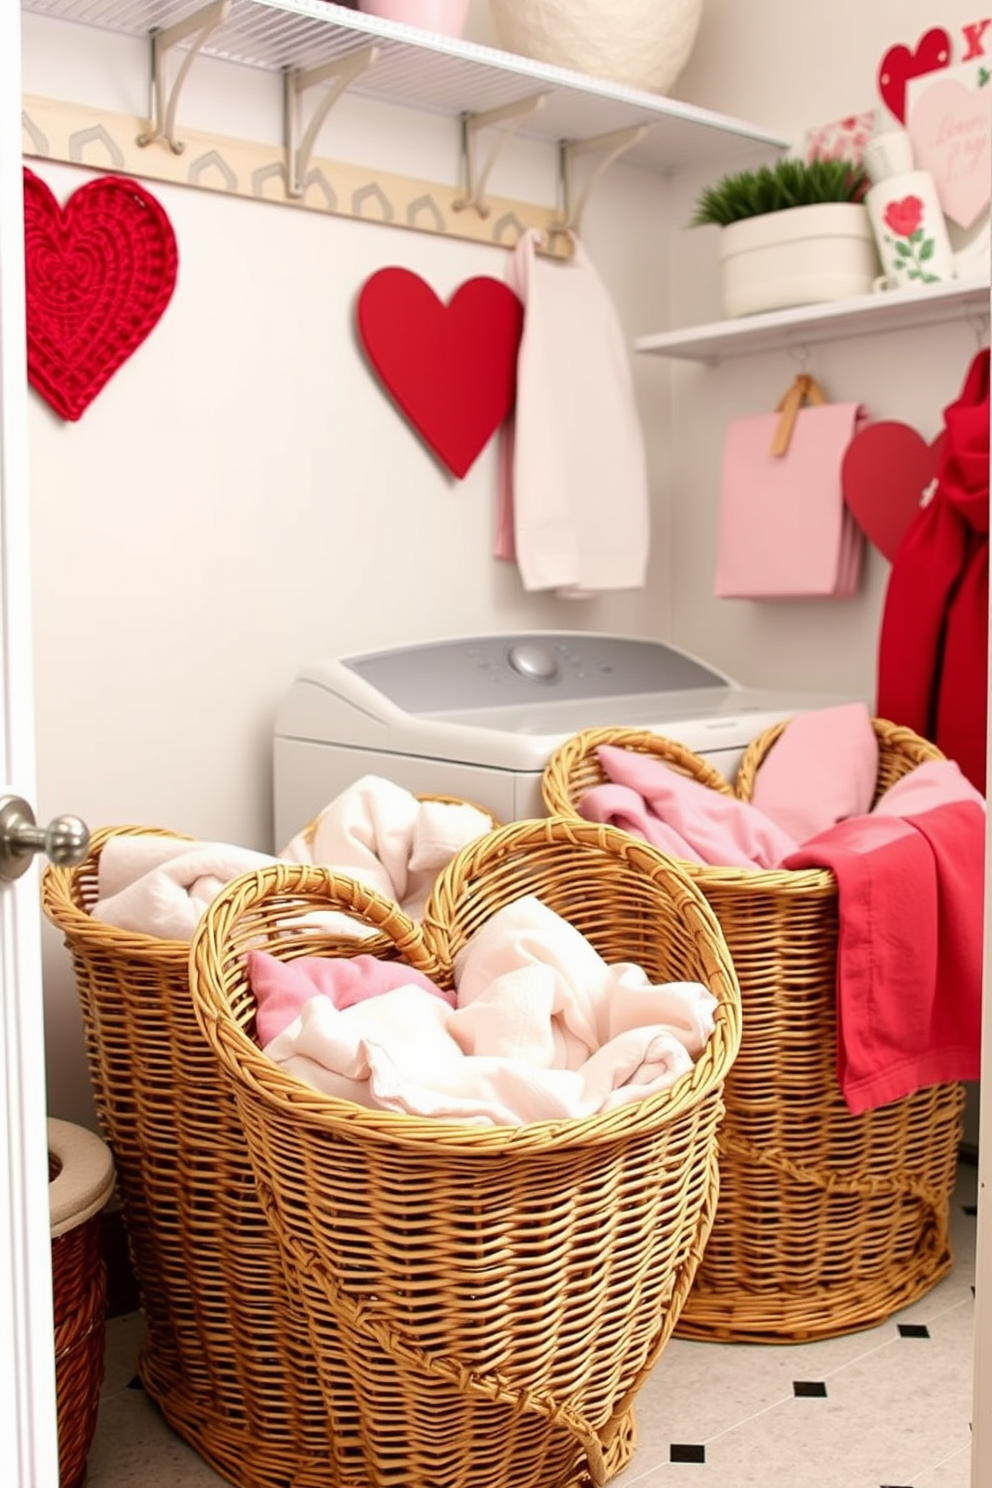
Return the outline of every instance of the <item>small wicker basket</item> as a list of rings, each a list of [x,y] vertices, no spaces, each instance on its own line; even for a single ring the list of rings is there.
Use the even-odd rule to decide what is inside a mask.
[[[114,1168],[110,1151],[96,1134],[64,1121],[48,1118],[49,1190],[60,1488],[79,1488],[86,1478],[88,1455],[96,1428],[104,1364],[107,1279],[100,1241],[101,1214],[114,1189]]]
[[[239,1114],[194,1016],[188,978],[189,944],[119,930],[91,916],[98,898],[100,854],[114,835],[181,835],[149,827],[125,826],[94,831],[87,859],[75,868],[47,867],[42,878],[42,906],[71,953],[100,1127],[116,1162],[121,1205],[146,1328],[137,1363],[143,1385],[171,1426],[217,1470],[246,1488],[338,1488],[358,1438],[357,1408],[338,1410],[339,1435],[332,1443],[305,1316],[286,1283],[281,1255],[259,1204]]]
[[[740,1053],[726,1082],[727,1115],[720,1133],[721,1192],[716,1222],[678,1329],[679,1335],[704,1339],[785,1342],[825,1337],[871,1327],[929,1290],[950,1268],[949,1202],[956,1175],[964,1094],[959,1084],[932,1087],[857,1117],[850,1115],[838,1086],[835,1063],[838,900],[836,877],[827,870],[770,870],[706,867],[681,864],[717,914],[739,977],[744,1028]],[[586,730],[565,742],[548,761],[542,790],[548,812],[577,814],[584,793],[607,779],[595,751],[608,743],[652,756],[716,791],[735,793],[710,764],[677,742],[639,729]],[[879,760],[877,797],[920,762],[943,757],[937,749],[909,730],[876,719]],[[736,781],[737,795],[749,799],[757,767],[786,724],[780,723],[756,738],[743,755]]]
[[[233,1094],[272,1230],[304,1305],[332,1421],[340,1412],[342,1363],[360,1413],[360,1458],[353,1482],[363,1488],[492,1488],[587,1488],[616,1474],[633,1453],[633,1399],[672,1331],[700,1259],[716,1203],[716,1137],[723,1082],[739,1040],[737,986],[722,935],[703,898],[674,864],[612,829],[567,822],[517,822],[470,845],[440,874],[420,928],[385,900],[323,869],[268,867],[222,891],[200,923],[189,964],[195,1007]],[[292,1078],[262,1054],[253,1040],[254,1002],[245,974],[246,950],[261,946],[283,960],[322,951],[313,910],[331,907],[359,914],[392,944],[392,954],[450,988],[454,957],[497,908],[532,893],[586,935],[606,961],[638,961],[655,980],[696,978],[717,997],[716,1031],[692,1070],[655,1097],[590,1119],[486,1129],[371,1110],[327,1097]]]

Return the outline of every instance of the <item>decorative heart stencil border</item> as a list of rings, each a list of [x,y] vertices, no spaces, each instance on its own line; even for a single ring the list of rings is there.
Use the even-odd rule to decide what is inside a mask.
[[[28,381],[62,418],[76,422],[122,364],[135,352],[159,321],[174,291],[178,269],[178,250],[172,226],[162,205],[138,183],[125,177],[103,176],[76,189],[62,208],[47,184],[26,167],[24,171],[24,202]]]
[[[515,405],[517,359],[523,326],[523,304],[505,282],[483,275],[464,281],[445,304],[427,282],[410,270],[393,266],[376,271],[361,288],[356,311],[358,335],[375,374],[408,421],[432,451],[455,476],[462,479]]]

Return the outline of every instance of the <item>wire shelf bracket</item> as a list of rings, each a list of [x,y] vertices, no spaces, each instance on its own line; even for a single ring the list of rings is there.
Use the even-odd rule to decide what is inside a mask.
[[[175,155],[181,154],[186,145],[176,138],[175,125],[179,96],[193,63],[213,32],[228,16],[232,0],[215,0],[167,28],[151,32],[151,46],[149,128],[137,135],[137,143],[144,148],[161,139]],[[168,59],[172,50],[191,36],[195,38],[180,64],[171,88],[167,84]]]
[[[491,171],[503,149],[523,122],[543,108],[548,94],[541,93],[528,98],[513,102],[481,113],[462,113],[461,118],[461,142],[464,195],[454,200],[452,206],[457,212],[473,208],[482,219],[489,215],[491,208],[485,197],[486,185]],[[476,155],[478,136],[482,130],[507,123],[495,142],[482,169],[476,172]]]
[[[288,196],[295,199],[302,198],[305,192],[309,165],[319,132],[331,109],[355,79],[371,68],[378,55],[378,47],[371,45],[342,58],[311,69],[291,69],[284,74],[284,126],[286,157],[286,191]],[[330,84],[314,110],[305,131],[301,131],[302,100],[307,91]]]

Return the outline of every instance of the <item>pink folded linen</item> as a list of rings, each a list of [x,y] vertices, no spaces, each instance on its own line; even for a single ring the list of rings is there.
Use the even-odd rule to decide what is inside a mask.
[[[755,774],[751,803],[800,844],[840,821],[870,813],[877,785],[879,749],[869,710],[863,702],[808,711],[791,718],[761,762]]]
[[[248,953],[248,977],[257,1002],[256,1023],[259,1042],[264,1047],[299,1016],[305,1003],[318,996],[327,998],[340,1011],[401,986],[414,985],[454,1006],[455,992],[441,989],[422,973],[401,963],[388,961],[366,954],[349,957],[303,957],[285,963],[267,953],[255,950]]]
[[[860,1114],[934,1084],[978,1079],[980,1070],[985,827],[984,800],[949,761],[923,764],[894,785],[871,815],[839,823],[807,843],[783,862],[784,868],[828,868],[836,875],[839,903],[837,990],[837,1077],[845,1101],[852,1114]]]
[[[658,758],[610,744],[597,748],[598,758],[612,786],[594,786],[581,797],[577,809],[584,818],[620,826],[667,852],[690,861],[710,865],[773,868],[796,847],[798,842],[751,804],[722,794],[671,767]],[[629,794],[617,799],[616,787],[625,787]]]

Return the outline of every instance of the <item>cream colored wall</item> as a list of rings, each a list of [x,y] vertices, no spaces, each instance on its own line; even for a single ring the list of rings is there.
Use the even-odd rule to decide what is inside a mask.
[[[712,593],[722,433],[730,419],[771,409],[801,367],[792,352],[775,351],[710,368],[680,367],[675,375],[674,515],[673,640],[705,655],[744,680],[758,684],[849,691],[873,701],[877,636],[889,565],[871,550],[860,595],[852,600],[774,604],[716,600]],[[685,100],[775,128],[798,140],[807,127],[877,105],[876,68],[888,47],[898,41],[912,46],[932,25],[941,24],[951,33],[955,59],[964,50],[961,28],[982,13],[959,1],[935,8],[931,0],[910,0],[898,6],[844,0],[825,7],[806,0],[706,0],[697,46],[673,92]],[[895,332],[811,348],[807,367],[835,401],[862,401],[873,418],[903,420],[931,439],[940,428],[943,408],[958,394],[969,359],[977,348],[976,329],[964,319],[926,332]],[[674,231],[672,325],[719,319],[718,228]],[[687,222],[701,180],[685,175],[676,184],[673,206],[676,222]]]
[[[305,661],[430,636],[541,626],[664,635],[669,627],[667,522],[669,370],[640,359],[633,370],[650,452],[655,509],[650,581],[645,591],[571,603],[524,593],[514,568],[490,558],[497,486],[495,442],[460,483],[441,469],[389,403],[363,362],[352,328],[356,292],[373,270],[395,263],[419,272],[445,297],[472,274],[504,275],[505,251],[155,184],[176,231],[181,262],[175,295],[157,329],[75,424],[64,423],[33,393],[30,408],[40,819],[71,810],[95,826],[127,821],[272,851],[270,745],[274,711]],[[665,310],[668,275],[664,180],[619,165],[604,178],[587,211],[584,237],[630,338]],[[146,49],[136,43],[25,16],[24,91],[141,115],[146,107]],[[332,110],[315,153],[454,184],[459,170],[457,121],[368,106],[349,94]],[[278,143],[282,122],[278,79],[199,59],[183,92],[181,119],[193,128]],[[86,1122],[91,1108],[75,994],[60,937],[45,927],[45,984],[51,1114]],[[554,150],[521,145],[502,156],[489,184],[494,193],[555,205],[557,181]],[[29,161],[61,200],[91,176],[80,169]]]

